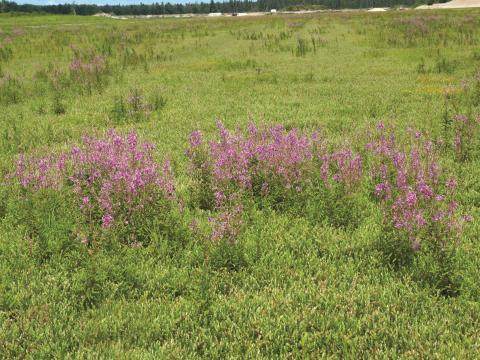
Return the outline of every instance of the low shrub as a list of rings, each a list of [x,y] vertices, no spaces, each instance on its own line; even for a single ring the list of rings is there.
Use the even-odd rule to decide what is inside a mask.
[[[111,111],[111,117],[117,122],[124,122],[130,120],[139,121],[147,118],[154,112],[162,110],[166,105],[166,99],[159,91],[155,92],[153,96],[147,98],[141,89],[135,88],[130,90],[129,94],[125,97],[121,96],[116,97]]]
[[[0,78],[0,104],[17,104],[21,102],[24,98],[24,90],[23,85],[21,81],[15,77],[9,75],[5,75]]]
[[[54,95],[52,103],[52,112],[57,115],[62,115],[66,113],[66,105],[61,94],[57,92]]]
[[[0,45],[0,62],[7,62],[12,58],[13,54],[12,48]]]

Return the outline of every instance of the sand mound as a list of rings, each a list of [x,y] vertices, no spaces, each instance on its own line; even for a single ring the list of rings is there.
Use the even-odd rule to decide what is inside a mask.
[[[445,3],[437,3],[429,6],[427,5],[423,5],[416,8],[417,9],[445,9],[466,8],[473,8],[480,7],[480,0],[452,0],[452,1]]]

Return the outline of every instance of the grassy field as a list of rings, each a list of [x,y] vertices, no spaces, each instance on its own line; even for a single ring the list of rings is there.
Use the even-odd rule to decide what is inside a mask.
[[[480,350],[480,117],[480,10],[436,12],[322,13],[311,15],[279,15],[250,18],[122,20],[67,16],[0,16],[0,171],[3,177],[0,193],[0,358],[371,358],[476,358]],[[365,156],[365,167],[374,162],[364,154],[367,133],[381,121],[393,125],[402,144],[408,144],[406,129],[413,128],[436,142],[442,167],[458,180],[458,210],[473,217],[441,251],[403,249],[402,235],[385,231],[380,203],[373,198],[369,177],[353,190],[355,210],[348,209],[348,193],[322,207],[300,196],[289,197],[281,207],[242,193],[244,214],[241,228],[233,239],[210,240],[208,218],[218,216],[219,208],[198,206],[193,194],[211,191],[215,184],[195,182],[185,153],[191,132],[199,128],[207,139],[216,139],[216,120],[222,120],[227,129],[246,129],[249,121],[264,127],[277,124],[309,134],[318,128],[330,146],[348,146]],[[83,218],[66,189],[26,190],[10,179],[18,156],[62,152],[81,142],[82,135],[103,136],[110,127],[123,134],[135,128],[141,139],[155,143],[155,159],[170,158],[175,176],[176,204],[162,231],[149,227],[140,242],[126,242],[130,230],[106,229]],[[460,113],[472,119],[460,149],[449,145]],[[78,240],[86,223],[91,241]],[[436,241],[430,230],[420,236]],[[306,194],[311,198],[319,198],[315,189]]]

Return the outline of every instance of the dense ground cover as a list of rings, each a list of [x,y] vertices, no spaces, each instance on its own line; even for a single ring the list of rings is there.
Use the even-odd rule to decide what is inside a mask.
[[[480,122],[480,12],[473,10],[432,12],[344,13],[213,19],[114,20],[82,17],[0,16],[0,165],[2,180],[0,196],[0,355],[7,357],[262,358],[320,356],[347,357],[474,357],[479,349]]]

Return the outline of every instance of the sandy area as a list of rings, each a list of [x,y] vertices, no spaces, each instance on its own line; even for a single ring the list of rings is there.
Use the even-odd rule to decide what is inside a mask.
[[[480,7],[480,0],[452,0],[452,1],[445,3],[439,3],[431,5],[432,6],[424,5],[420,6],[415,9],[445,9],[466,8],[471,8]]]
[[[415,9],[444,9],[467,8],[475,8],[480,7],[480,0],[453,0],[446,3],[437,3],[430,6],[426,5],[419,6]],[[99,13],[92,16],[110,17],[114,19],[149,18],[177,18],[200,17],[208,17],[208,14],[180,14],[158,15],[136,15],[116,16],[111,14]],[[354,9],[330,10],[311,10],[289,11],[277,12],[283,14],[305,14],[321,12],[343,12],[356,11],[379,12],[383,12],[389,10],[389,8],[373,8],[369,9],[360,9],[362,10]],[[240,16],[256,16],[273,15],[269,12],[251,12],[238,14]],[[232,14],[221,14],[218,16],[232,16]]]

